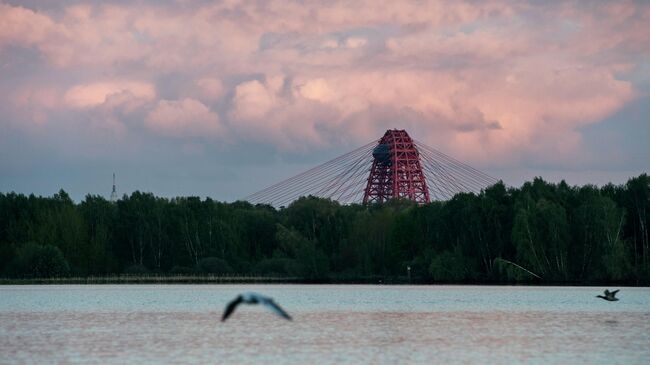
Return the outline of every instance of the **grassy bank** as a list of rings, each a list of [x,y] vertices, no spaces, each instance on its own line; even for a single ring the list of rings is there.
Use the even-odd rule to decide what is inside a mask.
[[[410,280],[406,277],[381,277],[377,276],[359,277],[341,276],[317,279],[294,277],[255,276],[237,275],[224,276],[204,275],[163,275],[150,274],[146,275],[124,275],[77,277],[31,278],[0,278],[0,285],[35,285],[88,284],[340,284],[411,285],[502,285],[585,286],[649,286],[650,282],[634,281],[610,281],[606,282],[594,281],[556,281],[552,282],[532,281],[437,281],[418,279]]]
[[[0,285],[18,285],[41,284],[233,284],[256,283],[291,283],[300,282],[299,278],[279,277],[251,276],[205,276],[183,275],[175,276],[153,275],[118,275],[114,276],[69,277],[49,278],[0,278]]]
[[[410,281],[406,278],[362,277],[338,277],[315,279],[296,277],[257,276],[237,275],[222,276],[208,275],[167,275],[145,274],[143,275],[118,275],[106,276],[72,277],[34,278],[0,278],[0,285],[63,284],[258,284],[374,284],[431,284],[423,281]]]

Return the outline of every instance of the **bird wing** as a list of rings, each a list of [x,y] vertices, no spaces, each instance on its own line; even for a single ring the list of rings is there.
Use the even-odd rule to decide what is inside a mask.
[[[262,303],[267,306],[277,314],[284,318],[288,320],[292,320],[291,316],[285,311],[276,303],[272,300],[272,299],[268,298],[262,301]]]
[[[610,294],[609,290],[607,289],[605,289],[604,292],[605,296],[609,296]]]
[[[222,322],[226,320],[234,311],[236,308],[243,300],[242,296],[240,295],[235,299],[230,302],[225,309],[221,320]]]
[[[609,293],[613,296],[617,294],[620,290],[621,289],[617,289],[617,290],[612,291]]]

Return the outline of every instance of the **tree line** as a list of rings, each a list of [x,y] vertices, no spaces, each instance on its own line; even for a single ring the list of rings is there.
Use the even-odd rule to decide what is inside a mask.
[[[342,205],[332,200],[304,196],[286,207],[279,208],[240,201],[228,203],[194,197],[163,198],[137,191],[113,203],[98,195],[88,195],[77,205],[64,190],[49,197],[0,192],[0,277],[31,278],[127,274],[194,275],[252,275],[297,278],[301,280],[364,281],[384,278],[428,282],[485,282],[650,283],[650,246],[649,242],[650,176],[643,174],[621,185],[571,187],[564,182],[553,184],[538,178],[517,188],[506,187],[501,181],[478,194],[460,193],[448,201],[418,205],[403,199],[375,205]]]

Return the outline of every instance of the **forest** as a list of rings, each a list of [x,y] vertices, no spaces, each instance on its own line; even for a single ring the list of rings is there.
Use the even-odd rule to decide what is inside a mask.
[[[638,285],[650,283],[650,247],[648,230],[650,205],[650,176],[643,174],[622,185],[570,186],[564,182],[556,184],[537,178],[517,188],[498,183],[477,194],[467,193],[458,194],[448,201],[417,205],[403,199],[377,205],[341,205],[334,201],[313,197],[303,197],[286,207],[255,205],[242,201],[228,203],[194,197],[161,198],[149,193],[135,192],[114,202],[97,195],[89,195],[76,204],[64,190],[50,197],[0,192],[0,278],[23,278],[81,277],[111,275],[208,276],[249,275],[292,278],[300,282],[394,282],[435,283],[623,283]]]

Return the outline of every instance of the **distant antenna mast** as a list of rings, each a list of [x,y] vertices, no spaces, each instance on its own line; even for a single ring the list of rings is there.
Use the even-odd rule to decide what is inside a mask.
[[[110,196],[110,200],[111,202],[115,202],[117,199],[116,187],[115,182],[115,173],[113,173],[113,180],[112,191]]]

